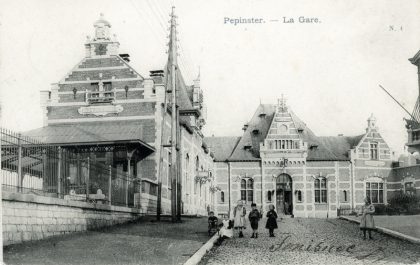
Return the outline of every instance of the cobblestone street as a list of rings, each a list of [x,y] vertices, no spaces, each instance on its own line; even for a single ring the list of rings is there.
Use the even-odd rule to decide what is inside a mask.
[[[364,240],[358,225],[343,220],[333,219],[313,219],[287,218],[278,223],[280,228],[275,231],[276,238],[268,238],[268,232],[265,228],[265,220],[260,221],[259,236],[258,240],[250,238],[252,232],[249,227],[245,231],[243,239],[237,237],[224,241],[221,246],[213,248],[202,260],[201,264],[373,264],[414,264],[420,262],[420,245],[413,244],[381,234],[373,233],[374,240]]]

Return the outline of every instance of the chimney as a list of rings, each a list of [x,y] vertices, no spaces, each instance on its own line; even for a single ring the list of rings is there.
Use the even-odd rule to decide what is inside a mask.
[[[119,54],[119,55],[124,61],[129,62],[130,62],[130,55],[128,54]]]
[[[163,70],[154,70],[150,71],[150,75],[149,73],[150,78],[152,78],[156,84],[163,84],[164,72]]]
[[[248,124],[244,124],[242,130],[245,132],[247,129],[248,128]]]

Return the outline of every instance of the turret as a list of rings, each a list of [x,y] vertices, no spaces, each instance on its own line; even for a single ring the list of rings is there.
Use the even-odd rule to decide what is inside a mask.
[[[116,39],[115,33],[111,38],[111,24],[105,19],[103,14],[101,13],[99,18],[94,24],[95,32],[95,36],[92,40],[90,36],[87,36],[86,43],[85,42],[86,57],[105,56],[114,55],[118,55],[119,42]]]

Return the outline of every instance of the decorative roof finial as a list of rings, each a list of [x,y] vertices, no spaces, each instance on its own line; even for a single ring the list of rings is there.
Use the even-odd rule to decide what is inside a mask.
[[[370,117],[369,117],[367,121],[368,121],[368,126],[367,130],[376,128],[376,119],[373,114],[373,112]]]
[[[286,101],[286,97],[285,99],[284,94],[282,94],[281,97],[281,99],[278,99],[278,107],[281,111],[285,111],[287,110]]]

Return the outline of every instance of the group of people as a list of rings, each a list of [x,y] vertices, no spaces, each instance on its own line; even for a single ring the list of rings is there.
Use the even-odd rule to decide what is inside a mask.
[[[244,237],[243,233],[243,229],[246,229],[246,209],[241,200],[239,200],[233,212],[233,220],[230,220],[226,215],[219,228],[218,222],[218,218],[214,216],[214,212],[210,211],[208,220],[209,224],[209,235],[213,234],[217,231],[219,231],[220,239],[228,238],[232,238],[234,233],[233,229],[238,230],[238,237],[240,238]],[[375,225],[373,217],[375,210],[374,205],[370,202],[369,198],[365,198],[365,204],[360,209],[360,214],[362,215],[360,224],[360,228],[363,233],[365,240],[366,238],[366,233],[368,233],[370,239],[372,239],[372,233],[375,229]],[[256,203],[251,203],[251,210],[248,216],[249,222],[252,230],[252,234],[251,238],[258,238],[258,230],[259,222],[262,217],[262,209],[258,211]],[[273,204],[269,204],[269,210],[266,215],[267,219],[265,228],[269,230],[269,237],[275,237],[274,230],[278,228],[277,221],[278,216],[276,212]]]
[[[238,237],[240,238],[244,237],[243,233],[243,229],[246,229],[246,217],[247,211],[241,200],[239,200],[233,212],[233,220],[228,220],[230,219],[226,216],[222,222],[219,234],[221,238],[229,238],[233,237],[233,228],[238,232]],[[256,203],[251,203],[251,210],[248,215],[248,219],[252,230],[252,234],[251,238],[258,238],[258,230],[259,222],[262,217],[262,210],[258,210]],[[277,220],[278,216],[275,210],[274,205],[270,204],[269,206],[269,210],[266,215],[267,219],[265,228],[269,230],[269,236],[274,238],[274,229],[278,229]],[[218,222],[217,216],[216,218],[213,212],[209,212],[209,234],[211,234],[215,231],[214,229]]]

